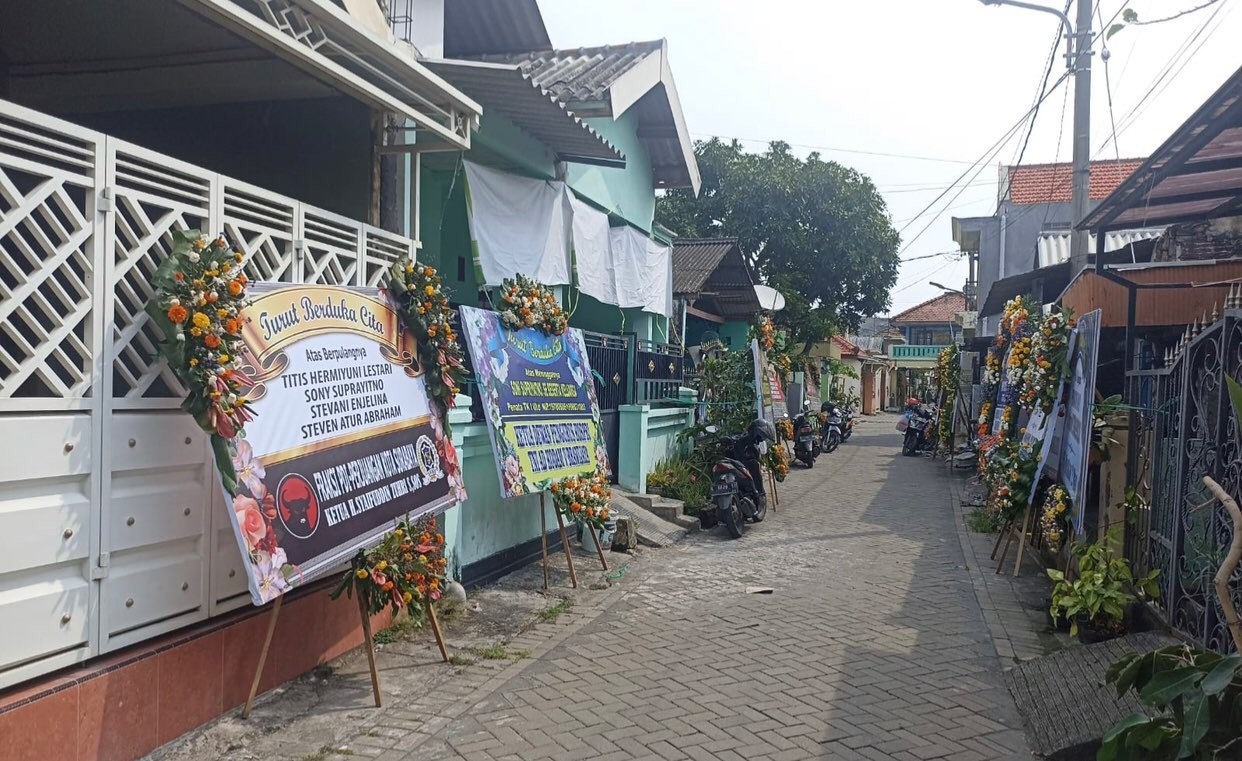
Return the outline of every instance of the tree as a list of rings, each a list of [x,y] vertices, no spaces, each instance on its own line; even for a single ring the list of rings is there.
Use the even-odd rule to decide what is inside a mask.
[[[867,176],[813,153],[800,160],[785,142],[772,142],[764,153],[746,153],[738,141],[725,142],[715,138],[695,145],[703,182],[697,199],[689,190],[671,191],[657,201],[656,215],[659,223],[682,237],[736,237],[759,282],[775,287],[785,295],[787,304],[776,320],[804,350],[842,329],[856,329],[860,321],[889,307],[888,293],[897,278],[899,236],[893,227],[885,202]]]

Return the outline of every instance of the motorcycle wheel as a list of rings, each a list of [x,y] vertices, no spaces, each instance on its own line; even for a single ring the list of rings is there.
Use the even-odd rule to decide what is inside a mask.
[[[907,431],[903,441],[902,454],[905,456],[910,456],[916,453],[918,445],[918,439],[917,434],[913,431]]]
[[[721,522],[725,525],[731,536],[736,539],[741,537],[744,529],[744,518],[736,495],[718,498],[717,507]]]
[[[767,502],[766,495],[756,495],[756,506],[755,513],[752,518],[753,523],[762,522],[766,516],[767,508]]]
[[[834,431],[829,433],[825,446],[825,451],[828,453],[835,451],[841,442],[840,435]]]

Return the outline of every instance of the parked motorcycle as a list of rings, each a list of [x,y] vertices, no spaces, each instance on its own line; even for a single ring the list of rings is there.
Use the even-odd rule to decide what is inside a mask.
[[[716,507],[715,519],[724,524],[733,538],[741,538],[746,520],[758,523],[766,517],[767,505],[760,460],[764,448],[775,441],[775,430],[770,422],[757,418],[748,427],[746,433],[723,436],[720,441],[726,453],[713,467],[713,482],[711,488],[711,498]]]
[[[848,441],[852,435],[857,416],[847,407],[843,409],[843,419],[842,442]]]
[[[815,432],[812,422],[813,418],[810,412],[810,402],[804,402],[800,413],[793,420],[794,440],[794,457],[808,468],[813,468],[815,461],[821,453],[821,443]]]
[[[922,403],[917,399],[912,397],[908,400],[902,420],[898,424],[898,430],[904,431],[902,454],[906,456],[912,456],[925,449],[930,445],[930,435],[936,416],[935,410],[931,407]]]
[[[823,422],[821,436],[822,448],[825,453],[833,453],[845,438],[844,433],[844,424],[845,418],[842,408],[831,401],[825,401],[821,407],[821,418]]]

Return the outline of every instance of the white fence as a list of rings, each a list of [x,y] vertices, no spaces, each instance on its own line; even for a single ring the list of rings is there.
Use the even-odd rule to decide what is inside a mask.
[[[213,469],[206,437],[178,407],[183,392],[175,378],[154,356],[159,335],[142,310],[153,292],[149,280],[170,245],[173,229],[222,230],[244,252],[246,272],[254,280],[374,286],[393,261],[416,250],[410,240],[0,100],[0,688],[152,637],[249,602],[245,578]]]

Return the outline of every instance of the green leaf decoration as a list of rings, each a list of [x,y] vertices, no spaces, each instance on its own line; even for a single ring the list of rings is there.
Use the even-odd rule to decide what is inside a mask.
[[[1242,655],[1234,654],[1221,659],[1207,676],[1202,681],[1200,688],[1204,694],[1211,696],[1223,692],[1234,678],[1242,664]]]
[[[1201,691],[1194,691],[1185,697],[1183,709],[1183,726],[1182,739],[1178,758],[1187,758],[1193,754],[1209,729],[1210,717],[1210,701]]]
[[[1149,705],[1162,707],[1172,702],[1197,686],[1204,676],[1200,671],[1191,667],[1182,667],[1154,675],[1151,680],[1139,693],[1140,700]]]
[[[1152,720],[1147,716],[1140,713],[1134,713],[1122,719],[1110,729],[1108,733],[1102,738],[1105,744],[1113,743],[1125,732],[1135,727],[1150,724]],[[1097,755],[1097,761],[1101,758]]]

